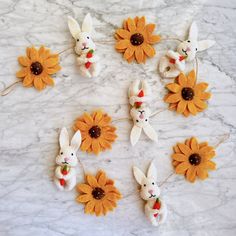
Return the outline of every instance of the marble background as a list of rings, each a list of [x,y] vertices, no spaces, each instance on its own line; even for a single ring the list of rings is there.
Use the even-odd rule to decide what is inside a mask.
[[[26,89],[19,86],[8,96],[0,98],[1,109],[0,118],[0,236],[39,235],[55,236],[68,235],[101,235],[105,236],[116,235],[163,235],[167,236],[178,235],[182,236],[193,235],[236,235],[236,170],[235,129],[236,123],[235,68],[236,33],[235,29],[236,17],[236,2],[232,0],[187,1],[147,0],[140,1],[128,0],[83,0],[79,1],[71,0],[0,0],[0,89],[15,81],[15,73],[19,68],[16,57],[24,53],[27,46],[44,44],[54,51],[59,52],[71,46],[73,42],[67,27],[67,15],[73,15],[81,22],[86,13],[90,12],[93,18],[96,32],[93,37],[98,46],[98,52],[102,59],[102,72],[99,78],[91,80],[79,77],[73,49],[63,53],[61,59],[62,71],[57,74],[55,87],[46,89],[40,93],[32,89]],[[75,119],[85,111],[91,111],[96,108],[104,108],[114,119],[128,117],[127,89],[131,81],[138,78],[147,80],[153,89],[153,111],[167,107],[162,98],[166,92],[164,88],[166,81],[161,81],[156,69],[159,58],[167,48],[175,48],[176,42],[162,42],[155,46],[157,53],[156,57],[148,61],[145,65],[127,64],[114,49],[113,35],[115,28],[119,27],[126,16],[146,15],[148,22],[155,22],[157,26],[156,31],[164,36],[184,38],[191,21],[196,20],[200,30],[199,39],[215,39],[217,44],[209,50],[198,54],[199,62],[199,79],[208,82],[213,96],[209,103],[209,109],[195,117],[185,118],[168,111],[162,112],[151,121],[159,135],[159,144],[153,144],[143,135],[138,145],[133,149],[129,142],[129,134],[132,124],[128,121],[116,122],[119,137],[112,150],[97,157],[79,152],[78,154],[85,166],[87,172],[94,173],[99,169],[104,169],[110,177],[116,179],[116,184],[124,196],[117,209],[106,217],[98,218],[83,214],[83,206],[76,203],[74,199],[77,195],[75,191],[67,193],[57,191],[52,181],[55,166],[54,161],[59,150],[58,143],[58,132],[62,126],[66,126],[72,135],[72,125]],[[203,182],[199,181],[194,184],[187,183],[182,176],[174,175],[162,188],[162,194],[168,206],[169,214],[167,223],[158,228],[152,227],[146,219],[143,210],[144,203],[139,197],[131,169],[134,164],[145,170],[153,158],[158,169],[158,181],[161,182],[172,170],[170,156],[172,151],[171,147],[178,141],[182,141],[189,136],[195,135],[200,139],[214,145],[227,133],[231,133],[231,137],[217,149],[217,155],[215,159],[218,169],[210,174],[210,178]],[[82,181],[82,169],[78,167],[78,182]],[[110,41],[104,44],[103,40]]]

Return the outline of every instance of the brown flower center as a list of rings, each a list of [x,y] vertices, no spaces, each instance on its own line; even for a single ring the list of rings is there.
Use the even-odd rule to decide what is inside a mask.
[[[144,38],[142,34],[138,33],[136,33],[132,35],[130,39],[131,44],[135,46],[139,46],[140,45],[144,42]]]
[[[92,126],[89,130],[89,134],[91,138],[96,138],[100,137],[101,133],[101,128],[98,126]]]
[[[42,73],[43,69],[43,67],[41,63],[39,62],[35,62],[31,64],[30,68],[31,72],[35,75],[38,75]]]
[[[98,200],[102,199],[105,195],[105,193],[103,189],[98,187],[94,188],[92,192],[92,197],[93,195],[94,199]]]
[[[182,96],[184,100],[188,101],[192,100],[194,96],[194,92],[192,88],[188,87],[186,87],[182,89]]]
[[[189,163],[192,165],[196,166],[200,164],[201,162],[201,156],[199,154],[195,153],[193,155],[192,153],[189,157]]]

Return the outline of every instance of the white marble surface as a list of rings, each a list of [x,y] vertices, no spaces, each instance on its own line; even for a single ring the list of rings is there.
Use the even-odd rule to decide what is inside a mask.
[[[44,44],[58,52],[70,46],[72,42],[66,23],[67,15],[75,16],[80,22],[88,11],[92,14],[96,31],[95,40],[113,40],[114,29],[120,26],[123,19],[128,16],[145,15],[149,21],[157,23],[157,31],[163,35],[183,38],[192,20],[196,20],[200,30],[199,37],[215,39],[217,43],[213,48],[199,55],[200,62],[199,79],[208,82],[213,96],[209,103],[209,109],[195,117],[186,119],[167,110],[154,118],[152,122],[159,135],[159,142],[156,146],[143,135],[140,142],[135,148],[131,147],[128,138],[132,123],[125,121],[117,123],[119,137],[112,150],[97,157],[79,152],[80,157],[88,172],[94,173],[100,168],[105,170],[109,176],[116,179],[116,184],[124,196],[115,212],[105,217],[96,217],[83,214],[83,205],[78,205],[74,200],[77,192],[62,193],[57,191],[53,184],[54,160],[58,152],[58,131],[63,125],[70,129],[75,119],[85,111],[91,111],[95,108],[102,107],[114,118],[128,117],[127,89],[131,81],[137,78],[147,79],[153,90],[153,110],[166,108],[162,98],[165,93],[164,85],[156,71],[157,60],[168,47],[175,48],[176,42],[163,42],[155,46],[157,53],[156,57],[148,61],[145,65],[128,65],[114,49],[113,43],[98,44],[99,52],[102,59],[102,75],[96,80],[80,78],[75,62],[75,55],[71,49],[63,54],[61,59],[62,71],[57,75],[55,87],[47,89],[40,93],[32,89],[26,89],[20,86],[7,96],[0,98],[1,109],[0,118],[0,236],[39,235],[55,236],[68,235],[101,235],[105,236],[116,235],[163,235],[167,236],[208,235],[236,235],[236,173],[235,128],[236,124],[235,67],[236,34],[235,30],[236,16],[236,4],[234,0],[178,1],[164,1],[146,0],[140,1],[122,0],[83,0],[79,1],[69,0],[44,0],[40,1],[26,0],[0,0],[0,83],[1,89],[15,80],[15,73],[18,69],[17,56],[24,54],[25,48],[32,44],[37,46]],[[158,169],[158,179],[160,183],[172,170],[170,157],[172,145],[192,135],[196,135],[200,140],[207,140],[213,145],[217,143],[221,134],[231,133],[231,137],[217,149],[217,156],[215,160],[219,169],[210,173],[210,178],[203,182],[198,181],[194,185],[184,181],[183,177],[175,175],[163,187],[162,192],[169,209],[169,216],[166,224],[158,228],[151,227],[143,213],[143,201],[138,197],[137,188],[130,168],[135,164],[145,170],[150,160],[154,159]],[[81,169],[78,168],[78,183],[82,180]]]

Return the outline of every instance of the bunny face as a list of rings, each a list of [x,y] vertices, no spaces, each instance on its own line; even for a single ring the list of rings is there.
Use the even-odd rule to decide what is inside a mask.
[[[197,49],[198,51],[197,45],[198,47],[197,43],[198,44],[196,40],[192,40],[188,39],[188,40],[182,42],[178,45],[177,50],[179,54],[185,57],[186,57],[186,61],[190,61],[194,60],[194,59],[196,55]]]
[[[144,174],[141,170],[136,167],[133,167],[133,171],[136,181],[141,185],[141,189],[140,194],[141,198],[147,201],[148,200],[152,200],[158,198],[160,195],[160,190],[156,182],[156,169],[153,163],[151,163],[148,170],[147,177]]]
[[[95,50],[97,48],[96,47],[93,41],[92,42],[91,34],[93,26],[92,25],[92,19],[89,13],[85,16],[83,23],[82,24],[82,31],[77,21],[73,18],[72,17],[68,17],[68,26],[71,33],[71,34],[76,41],[76,44],[75,49],[76,53],[80,55],[83,54],[87,53],[91,50]]]
[[[75,52],[79,55],[87,53],[91,50],[96,50],[96,46],[92,40],[91,37],[90,33],[84,32],[80,32],[82,33],[78,33],[75,40],[76,40]]]
[[[151,112],[149,108],[147,107],[144,108],[144,107],[137,108],[133,107],[130,112],[131,116],[133,119],[134,124],[139,127],[141,127],[145,126],[145,124],[149,122],[149,118],[151,114]]]
[[[81,142],[81,135],[79,130],[76,132],[71,141],[71,146],[69,143],[69,136],[67,131],[66,128],[62,128],[60,135],[59,141],[60,145],[60,151],[59,155],[56,158],[56,162],[57,164],[62,166],[64,165],[68,165],[72,167],[74,167],[78,164],[78,160],[76,154],[76,153],[80,146]]]
[[[178,53],[183,56],[186,56],[186,61],[193,61],[196,56],[197,51],[202,51],[207,49],[215,44],[215,41],[211,40],[206,40],[198,41],[198,30],[197,26],[195,22],[194,21],[190,27],[189,34],[189,36],[187,40],[180,43],[177,48]]]

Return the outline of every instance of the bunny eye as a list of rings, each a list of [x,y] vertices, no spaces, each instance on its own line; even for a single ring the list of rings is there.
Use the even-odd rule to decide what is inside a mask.
[[[144,184],[144,187],[146,187],[146,184]]]
[[[148,121],[146,118],[145,121]]]
[[[153,185],[156,183],[152,182],[152,186]]]
[[[79,39],[77,39],[77,42],[79,42]]]
[[[187,40],[188,43],[190,43],[190,40]]]
[[[87,36],[87,39],[89,39],[89,36]]]
[[[63,152],[59,153],[62,155],[63,155]]]
[[[71,153],[71,157],[72,156],[75,154]]]
[[[197,51],[197,47],[195,50]]]
[[[136,122],[139,122],[139,120],[136,120]]]

